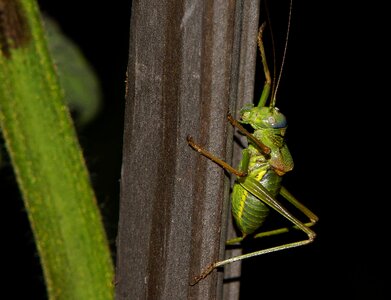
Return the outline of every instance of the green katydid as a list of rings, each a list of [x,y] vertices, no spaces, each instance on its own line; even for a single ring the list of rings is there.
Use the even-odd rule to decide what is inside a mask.
[[[266,80],[263,89],[258,106],[247,105],[240,111],[241,120],[237,121],[228,113],[228,121],[248,138],[249,146],[242,151],[242,158],[238,168],[236,169],[196,144],[190,135],[187,141],[192,148],[230,172],[237,176],[232,193],[232,213],[238,229],[242,232],[242,236],[229,241],[225,244],[230,245],[241,242],[246,236],[251,235],[255,238],[287,232],[289,228],[281,228],[276,230],[254,234],[261,226],[267,216],[270,207],[276,211],[294,224],[294,228],[301,230],[308,235],[307,239],[281,245],[237,256],[210,264],[200,275],[195,277],[191,285],[195,284],[207,276],[216,268],[233,262],[268,253],[296,247],[311,243],[317,235],[309,228],[317,222],[318,217],[291,195],[281,184],[282,175],[293,169],[293,160],[284,139],[287,126],[286,118],[275,106],[277,85],[272,92],[270,104],[266,106],[271,90],[271,78],[266,59],[262,36],[265,23],[259,28],[258,43]],[[279,194],[309,218],[309,222],[303,223],[296,218],[274,198]],[[254,129],[253,133],[248,132],[241,124],[248,124]],[[288,35],[289,33],[289,24],[288,20]]]

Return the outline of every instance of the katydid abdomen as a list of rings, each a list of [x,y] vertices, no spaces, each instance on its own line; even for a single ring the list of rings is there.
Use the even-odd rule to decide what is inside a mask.
[[[248,191],[238,182],[236,182],[233,187],[232,198],[232,213],[238,228],[244,236],[252,233],[261,227],[269,212],[269,207]],[[276,172],[272,169],[268,163],[262,163],[253,168],[252,169],[251,162],[257,160],[250,159],[249,171],[248,175],[254,178],[269,191],[272,196],[276,197],[280,190],[282,177],[276,174]]]

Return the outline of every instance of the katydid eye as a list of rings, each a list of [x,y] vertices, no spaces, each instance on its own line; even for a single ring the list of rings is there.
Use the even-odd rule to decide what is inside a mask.
[[[268,122],[272,125],[274,125],[276,121],[274,117],[270,116],[268,119]]]
[[[275,129],[287,127],[287,122],[285,116],[277,110],[275,110],[273,114],[267,117],[266,122],[270,127]]]

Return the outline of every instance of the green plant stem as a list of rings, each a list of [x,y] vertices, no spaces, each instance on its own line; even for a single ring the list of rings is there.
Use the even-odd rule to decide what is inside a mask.
[[[28,0],[0,0],[0,125],[24,201],[40,257],[50,299],[113,299],[113,265],[105,233],[87,170],[76,135],[55,70],[48,52],[36,1]],[[7,197],[1,196],[4,202]]]

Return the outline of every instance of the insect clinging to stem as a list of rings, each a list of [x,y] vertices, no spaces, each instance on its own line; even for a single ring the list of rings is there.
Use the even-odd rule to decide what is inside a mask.
[[[301,203],[285,188],[281,184],[282,176],[293,169],[293,161],[284,138],[287,127],[286,117],[275,107],[276,101],[276,94],[281,76],[281,72],[285,57],[289,32],[292,4],[291,0],[288,24],[288,28],[284,53],[279,76],[275,88],[271,88],[272,81],[267,63],[263,41],[263,33],[266,23],[263,23],[259,30],[258,37],[258,46],[263,66],[263,70],[266,80],[257,106],[250,104],[243,107],[240,112],[241,120],[236,120],[228,113],[228,121],[248,138],[248,147],[242,150],[242,157],[237,170],[212,154],[194,142],[192,137],[188,136],[187,141],[192,148],[236,176],[236,180],[233,186],[231,198],[232,215],[238,228],[243,236],[225,242],[229,245],[239,243],[246,237],[251,235],[255,238],[287,232],[290,228],[283,228],[266,232],[255,233],[262,225],[268,214],[270,208],[276,211],[292,223],[294,228],[302,231],[307,235],[306,239],[256,251],[212,263],[204,269],[200,275],[195,277],[191,285],[195,284],[206,277],[216,268],[233,262],[268,253],[301,246],[311,243],[317,234],[309,228],[317,222],[318,217]],[[307,223],[303,223],[295,217],[275,199],[279,194],[310,219]],[[240,124],[247,124],[253,129],[252,134]],[[270,97],[269,106],[265,105]]]

